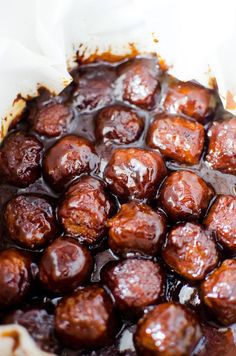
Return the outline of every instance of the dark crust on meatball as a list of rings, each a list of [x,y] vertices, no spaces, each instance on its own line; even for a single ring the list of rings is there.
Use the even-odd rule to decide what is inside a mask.
[[[5,138],[5,139],[0,150],[0,176],[4,179],[9,183],[13,184],[19,187],[26,187],[32,183],[39,178],[40,174],[40,166],[41,152],[43,147],[41,143],[33,136],[23,132],[13,132]]]
[[[185,356],[190,355],[192,350],[199,340],[201,336],[201,331],[200,326],[195,316],[187,308],[175,303],[165,303],[157,306],[143,317],[138,323],[134,338],[136,349],[139,355],[146,356],[156,355],[167,356]]]
[[[26,248],[33,249],[42,247],[49,243],[57,235],[58,231],[54,209],[47,198],[37,195],[20,195],[13,198],[7,203],[4,215],[6,227],[10,238],[18,244]]]
[[[114,150],[111,158],[104,172],[106,182],[108,183],[110,190],[120,198],[125,200],[132,199],[148,199],[153,198],[157,191],[159,185],[167,173],[165,164],[162,158],[157,152],[145,149],[137,148],[127,148],[125,149],[118,149]]]
[[[62,300],[56,308],[55,317],[55,327],[57,335],[63,344],[73,349],[84,348],[93,349],[111,342],[115,332],[115,322],[113,309],[113,305],[109,297],[103,288],[94,286],[90,286],[78,291],[72,295],[64,298]]]
[[[122,205],[120,210],[113,218],[109,220],[107,224],[109,228],[109,236],[108,240],[110,248],[116,253],[124,256],[130,252],[137,252],[152,256],[156,255],[160,249],[164,237],[166,232],[166,220],[163,214],[153,211],[148,205],[131,202],[130,203]]]
[[[91,254],[87,248],[79,244],[74,239],[62,237],[55,240],[44,252],[39,265],[39,280],[45,288],[54,293],[67,293],[74,290],[88,278],[92,270],[93,263]]]
[[[216,266],[219,258],[216,244],[209,232],[205,231],[200,225],[192,223],[179,224],[169,232],[166,245],[163,252],[163,256],[166,263],[178,273],[189,280],[200,280],[204,278],[206,274]]]
[[[205,181],[196,174],[190,171],[183,171],[172,172],[165,181],[161,189],[160,194],[160,201],[161,207],[163,207],[170,218],[176,221],[181,220],[196,220],[202,217],[206,211],[211,199],[213,198],[214,192],[213,188],[208,185]]]

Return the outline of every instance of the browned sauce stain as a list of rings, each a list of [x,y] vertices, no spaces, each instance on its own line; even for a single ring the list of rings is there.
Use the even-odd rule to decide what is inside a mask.
[[[12,339],[13,339],[14,342],[12,350],[14,352],[16,351],[20,344],[20,337],[19,332],[18,332],[14,330],[10,331],[11,330],[7,331],[6,331],[2,333],[2,337],[8,337]]]

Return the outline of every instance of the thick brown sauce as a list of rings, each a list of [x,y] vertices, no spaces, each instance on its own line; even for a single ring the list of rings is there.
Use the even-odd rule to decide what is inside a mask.
[[[102,178],[104,169],[116,145],[106,145],[95,142],[94,129],[94,118],[101,107],[88,112],[85,110],[78,110],[71,94],[74,88],[74,82],[59,95],[53,99],[47,91],[43,90],[38,98],[28,103],[28,109],[36,106],[39,108],[51,101],[70,104],[74,116],[66,134],[73,133],[94,141],[97,152],[101,158],[101,162],[95,175]],[[165,300],[173,300],[178,301],[189,306],[193,309],[197,309],[198,313],[201,317],[202,322],[214,326],[220,330],[215,329],[211,330],[210,339],[216,337],[216,342],[222,342],[222,350],[225,341],[225,353],[230,346],[230,354],[226,353],[224,355],[231,355],[236,354],[236,346],[234,343],[234,327],[222,329],[211,321],[211,317],[206,311],[199,298],[198,285],[192,285],[173,273],[166,267],[168,274],[167,286],[165,296]],[[170,171],[174,170],[187,169],[196,172],[214,187],[216,193],[236,195],[236,177],[228,174],[224,174],[218,171],[209,169],[204,162],[204,153],[199,164],[195,166],[190,166],[180,165],[167,160],[166,162],[167,166]],[[75,352],[61,348],[61,355],[136,355],[132,341],[132,335],[135,329],[135,321],[131,320],[123,320],[123,325],[114,345],[105,348],[100,351],[86,352]],[[20,189],[16,187],[5,184],[0,184],[0,204],[1,208],[13,195],[23,193],[36,193],[45,194],[52,197],[57,201],[60,196],[50,189],[41,176],[36,182],[25,189]],[[157,97],[155,108],[149,112],[125,103],[126,105],[135,108],[140,116],[145,118],[145,128],[139,140],[129,145],[123,147],[145,147],[145,141],[147,129],[155,114],[162,111],[161,103],[168,85],[168,75],[164,73],[161,77],[162,85],[162,92],[160,98]],[[106,239],[99,245],[92,248],[94,253],[95,265],[91,278],[91,282],[100,282],[100,271],[108,261],[119,259],[107,248]],[[93,64],[81,65],[79,69],[71,73],[75,79],[84,71],[92,73],[104,72],[105,77],[114,80],[117,75],[116,69],[118,64],[99,63]],[[35,286],[34,292],[28,299],[29,305],[42,305],[50,311],[53,311],[54,306],[60,298],[56,298],[45,294],[41,294],[40,288]],[[4,229],[3,223],[1,223],[1,239],[0,245],[2,249],[15,244],[6,239]],[[45,139],[33,132],[44,145],[44,150],[48,149],[59,138]],[[207,355],[204,351],[204,345],[208,339],[203,337],[193,355]],[[12,131],[20,129],[31,132],[26,119],[23,119]],[[228,115],[220,104],[214,120],[223,114]],[[116,88],[113,103],[121,103],[115,96],[119,98],[119,93]],[[36,263],[42,252],[39,251],[34,253]],[[212,347],[211,352],[207,351],[209,356],[214,355]],[[225,336],[226,332],[230,333],[230,338]],[[1,222],[3,221],[2,215],[3,209],[1,209]],[[29,114],[27,110],[25,117]],[[219,338],[219,333],[223,336]],[[231,344],[228,345],[229,339]]]

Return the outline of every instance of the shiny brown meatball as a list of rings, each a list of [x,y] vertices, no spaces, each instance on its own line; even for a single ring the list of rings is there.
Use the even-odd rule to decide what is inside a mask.
[[[104,272],[103,279],[111,291],[115,299],[117,305],[120,310],[126,313],[137,313],[149,305],[154,304],[159,300],[163,293],[165,280],[164,276],[159,265],[158,264],[148,260],[132,259],[128,259],[109,267]]]
[[[174,116],[163,114],[158,114],[149,129],[147,143],[149,147],[159,149],[162,154],[166,157],[174,160],[178,162],[193,165],[198,163],[204,146],[204,127],[200,124],[186,119],[179,116]]]
[[[99,180],[88,176],[84,176],[74,184],[72,184],[66,192],[64,198],[59,207],[58,212],[59,218],[66,233],[71,236],[78,237],[83,242],[90,244],[97,242],[102,237],[103,237],[106,231],[106,222],[114,207],[112,202],[109,198],[104,190],[104,184]]]
[[[185,356],[190,355],[201,336],[201,328],[195,316],[187,308],[175,303],[165,303],[157,306],[143,317],[138,323],[134,338],[136,349],[139,355],[146,356]]]
[[[124,200],[133,199],[148,199],[153,197],[156,193],[158,186],[161,182],[167,173],[164,161],[157,152],[139,148],[128,148],[124,149],[115,149],[105,171],[105,178],[110,188],[110,190],[120,198]]]
[[[213,114],[217,103],[216,98],[213,91],[206,88],[196,83],[192,82],[184,82],[173,80],[169,85],[164,103],[163,105],[165,110],[171,113],[176,114],[183,114],[193,118],[202,123],[204,122],[206,118]]]
[[[161,205],[165,210],[171,219],[176,220],[192,220],[199,219],[205,212],[214,194],[214,190],[206,184],[204,180],[194,173],[189,171],[178,171],[171,174],[166,180],[163,185],[161,189],[160,196],[160,201]]]
[[[138,139],[144,127],[144,122],[134,111],[127,107],[120,105],[114,105],[105,108],[100,111],[96,119],[95,133],[98,140],[102,140],[105,142],[112,142],[118,144],[128,144],[133,142]]]
[[[84,348],[93,349],[102,346],[107,343],[111,342],[116,330],[115,326],[116,322],[114,315],[113,306],[112,302],[110,298],[103,288],[95,286],[90,286],[78,291],[70,296],[63,298],[62,300],[56,308],[55,315],[55,327],[58,338],[63,344],[73,349]]]
[[[61,104],[53,103],[55,104],[48,105],[38,110],[36,114],[32,120],[32,129],[38,133],[45,136],[50,137],[54,137],[59,135],[66,131],[67,127],[71,120],[72,116],[70,110],[66,105]]]
[[[65,184],[75,177],[80,175],[91,171],[95,168],[97,161],[97,157],[95,153],[95,150],[91,142],[86,139],[74,135],[70,135],[64,137],[56,142],[56,144],[49,149],[46,154],[43,161],[43,168],[45,177],[48,182],[57,190],[64,188]]]
[[[217,239],[226,247],[236,252],[236,197],[228,195],[220,195],[216,199],[203,223],[209,230],[216,234]]]
[[[73,94],[74,100],[74,104],[80,109],[85,111],[89,111],[100,108],[104,106],[112,103],[113,99],[113,90],[112,85],[115,78],[115,73],[111,70],[110,70],[104,68],[99,70],[89,71],[83,70],[79,74],[79,75],[75,82],[77,82],[75,90]]]
[[[6,227],[10,238],[23,247],[31,249],[42,247],[49,243],[52,239],[56,237],[57,231],[57,226],[56,219],[53,207],[46,198],[35,195],[20,195],[13,198],[7,203],[4,215]]]
[[[54,336],[54,316],[48,313],[44,308],[34,308],[26,309],[19,309],[15,311],[8,315],[3,320],[4,324],[18,324],[26,328],[29,333],[39,347],[45,351],[54,353],[59,351],[59,345]]]
[[[220,322],[225,325],[232,324],[236,322],[236,260],[228,259],[223,262],[222,265],[206,278],[202,285],[202,296],[205,303],[215,315]]]
[[[72,291],[84,282],[89,276],[91,272],[93,264],[91,254],[87,248],[77,243],[75,240],[63,237],[55,240],[45,251],[40,262],[39,269],[39,277],[40,281],[45,288],[54,293],[67,293]]]
[[[155,102],[155,94],[159,92],[159,88],[157,64],[155,59],[149,59],[135,59],[127,62],[119,67],[119,72],[120,76],[117,82],[117,91],[121,90],[121,95],[123,100],[127,101],[132,104],[139,106],[143,108],[148,109],[152,108]]]
[[[188,279],[194,281],[203,279],[207,273],[217,265],[218,261],[218,254],[216,244],[211,235],[199,225],[194,223],[184,223],[186,224],[181,224],[172,229],[168,237],[166,246],[163,252],[164,261],[179,274]]]
[[[116,253],[124,256],[130,252],[139,252],[139,253],[153,256],[157,254],[160,249],[162,242],[166,232],[166,220],[163,214],[153,211],[147,204],[139,204],[135,202],[130,202],[130,203],[122,205],[120,210],[113,218],[108,221],[109,233],[109,238],[108,240],[110,248]]]
[[[236,117],[226,120],[222,122],[215,121],[210,128],[208,132],[209,144],[208,153],[206,157],[206,160],[211,168],[227,173],[231,174],[236,175]]]
[[[30,288],[31,282],[31,261],[29,257],[19,250],[11,248],[3,251],[0,254],[0,309],[21,303],[24,299],[28,292]]]
[[[43,145],[33,136],[22,132],[14,132],[6,137],[4,141],[0,150],[0,176],[8,182],[8,183],[13,184],[19,187],[26,187],[34,182],[40,175],[40,158]]]

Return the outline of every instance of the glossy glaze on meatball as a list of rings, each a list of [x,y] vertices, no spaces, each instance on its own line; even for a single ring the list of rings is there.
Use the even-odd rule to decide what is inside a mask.
[[[43,108],[39,109],[31,121],[32,129],[41,135],[49,137],[54,137],[58,136],[64,132],[66,132],[68,126],[71,120],[72,116],[70,109],[66,106],[62,104],[55,103],[43,107]]]
[[[30,257],[20,250],[12,248],[4,250],[0,254],[0,309],[16,305],[20,303],[24,300],[30,289],[32,281],[31,268],[31,261]]]
[[[43,169],[45,178],[54,189],[59,190],[63,189],[68,182],[72,179],[84,173],[88,173],[92,171],[96,167],[97,161],[97,157],[95,153],[95,150],[91,142],[86,139],[74,135],[70,135],[64,137],[56,142],[56,144],[49,149],[44,157],[43,164]]]
[[[203,229],[200,225],[193,223],[184,223],[177,226],[171,230],[168,236],[166,245],[163,252],[163,256],[166,263],[178,273],[185,278],[194,281],[200,280],[204,278],[206,274],[216,266],[219,258],[216,244],[210,233]]]
[[[233,251],[236,251],[236,197],[229,195],[219,195],[210,209],[203,223],[208,229],[214,233],[222,245]]]
[[[104,289],[96,286],[89,286],[76,292],[70,296],[63,298],[62,300],[56,308],[55,315],[55,327],[57,335],[63,344],[73,349],[84,348],[93,349],[111,342],[116,330],[116,323],[112,301]]]
[[[8,182],[8,183],[16,185],[18,187],[26,187],[34,182],[39,178],[40,174],[40,164],[41,152],[43,147],[39,140],[33,136],[23,132],[14,132],[7,136],[4,141],[0,149],[0,177]]]
[[[147,306],[157,303],[163,295],[165,282],[165,277],[159,264],[148,260],[134,259],[128,259],[113,265],[105,270],[103,278],[104,281],[111,291],[114,298],[119,309],[127,314],[137,313]]]
[[[187,308],[175,303],[165,303],[157,306],[143,317],[138,323],[134,338],[136,349],[139,355],[146,356],[189,356],[199,340],[201,336],[201,328],[194,314],[190,312]]]
[[[123,99],[123,100],[127,101],[132,104],[148,109],[152,108],[155,102],[155,94],[159,92],[158,70],[156,61],[153,59],[135,59],[133,60],[121,65],[119,68],[119,72],[120,76],[117,82],[117,90]]]
[[[206,158],[207,162],[211,168],[227,173],[231,174],[236,175],[236,118],[234,117],[230,119],[223,121],[215,121],[212,125],[208,131],[209,144],[208,151]]]
[[[161,207],[163,207],[168,215],[171,219],[176,221],[187,220],[196,220],[202,217],[206,211],[209,204],[214,195],[214,190],[201,178],[196,174],[190,171],[183,171],[172,172],[165,181],[161,189],[160,194],[160,201]]]
[[[53,293],[67,293],[71,292],[89,278],[93,265],[92,257],[88,249],[77,242],[73,239],[63,237],[55,240],[45,251],[41,259],[39,266],[39,280],[44,287]]]
[[[228,325],[232,324],[236,322],[236,260],[232,259],[228,259],[223,262],[221,266],[210,274],[202,284],[202,297],[205,303],[208,307],[213,313],[219,321],[224,325]]]
[[[102,237],[103,237],[106,231],[106,222],[114,208],[114,206],[104,189],[104,184],[99,180],[88,176],[84,176],[76,182],[71,185],[66,192],[64,197],[59,207],[58,212],[59,218],[63,228],[66,233],[71,236],[78,237],[80,241],[90,244],[95,243]]]
[[[147,143],[149,147],[159,150],[165,157],[176,161],[182,163],[193,165],[198,163],[202,153],[204,145],[204,127],[200,124],[196,122],[193,122],[182,117],[178,116],[164,114],[160,114],[155,117],[155,119],[150,126],[148,133]]]
[[[214,92],[194,82],[183,82],[176,80],[170,82],[165,99],[163,104],[164,110],[174,114],[183,114],[187,116],[191,117],[201,123],[204,123],[205,119],[212,115],[215,110],[217,102]]]
[[[157,152],[145,149],[137,148],[128,148],[124,149],[118,149],[114,150],[111,158],[105,170],[105,179],[108,184],[111,191],[123,200],[134,199],[148,199],[153,198],[157,191],[159,185],[165,176],[167,172],[163,159]]]
[[[108,242],[111,249],[119,255],[125,256],[127,253],[134,252],[138,252],[141,254],[153,256],[157,254],[161,247],[166,231],[166,220],[163,213],[156,212],[148,206],[149,205],[133,202],[122,205],[120,210],[113,218],[108,221],[109,233],[109,237]]]
[[[142,132],[144,127],[144,123],[142,119],[137,115],[135,111],[125,106],[119,105],[113,105],[105,108],[101,110],[96,118],[95,127],[95,133],[98,140],[102,140],[104,142],[111,142],[117,144],[128,144],[133,142],[137,140]]]
[[[18,244],[23,247],[30,249],[40,248],[48,244],[53,238],[57,237],[58,229],[54,209],[47,198],[37,195],[20,195],[13,198],[7,203],[4,214],[6,227],[9,237]]]

